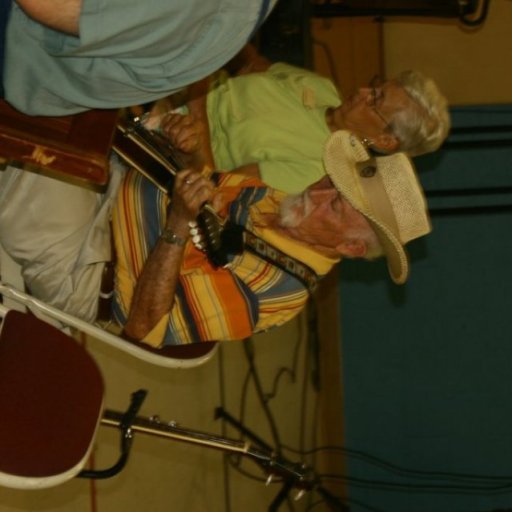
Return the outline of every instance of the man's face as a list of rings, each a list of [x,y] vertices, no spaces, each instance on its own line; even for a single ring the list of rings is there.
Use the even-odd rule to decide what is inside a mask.
[[[287,197],[281,205],[280,225],[294,238],[311,245],[331,249],[335,249],[350,238],[355,230],[371,229],[367,221],[363,215],[352,207],[350,203],[340,195],[328,177],[326,176],[319,181],[312,185],[302,194]]]
[[[359,88],[356,93],[348,97],[334,112],[334,121],[338,129],[346,129],[351,131],[359,137],[377,141],[379,136],[389,132],[388,128],[395,113],[408,109],[418,109],[417,105],[401,85],[393,81],[388,81],[380,84],[376,84]]]

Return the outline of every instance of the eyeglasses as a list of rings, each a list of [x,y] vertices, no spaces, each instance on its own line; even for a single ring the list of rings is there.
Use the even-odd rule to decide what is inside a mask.
[[[390,124],[391,124],[377,108],[377,103],[384,99],[384,95],[382,87],[384,82],[379,75],[375,75],[372,79],[368,85],[370,90],[370,94],[366,98],[366,104],[375,111],[375,112],[385,124],[385,128],[388,128]]]

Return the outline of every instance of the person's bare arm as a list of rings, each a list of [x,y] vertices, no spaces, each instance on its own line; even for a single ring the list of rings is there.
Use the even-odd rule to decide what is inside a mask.
[[[123,332],[128,338],[138,340],[143,339],[172,308],[184,252],[183,244],[170,243],[164,240],[160,239],[147,260],[136,286],[127,321]],[[187,240],[189,236],[189,228],[188,223],[196,218],[203,203],[211,198],[213,191],[213,184],[199,174],[187,169],[177,174],[171,203],[172,207],[166,223],[166,229],[173,233],[181,240]]]
[[[82,0],[15,0],[26,14],[36,21],[53,29],[77,36],[79,35],[79,20]]]

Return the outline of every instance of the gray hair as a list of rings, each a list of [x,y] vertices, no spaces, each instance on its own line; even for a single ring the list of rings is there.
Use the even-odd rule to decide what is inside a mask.
[[[430,152],[439,148],[448,135],[450,128],[450,119],[447,101],[433,80],[416,71],[409,70],[401,73],[393,80],[402,86],[419,108],[415,109],[405,109],[394,114],[390,124],[391,131],[400,141],[399,151],[403,151],[411,156],[415,156]]]

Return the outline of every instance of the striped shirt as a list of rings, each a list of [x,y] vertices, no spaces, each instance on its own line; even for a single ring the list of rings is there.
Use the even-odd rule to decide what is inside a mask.
[[[154,347],[208,341],[238,340],[282,324],[300,312],[308,298],[308,291],[298,279],[248,251],[232,256],[227,267],[214,267],[205,254],[187,242],[172,310],[154,327],[144,340]],[[121,325],[125,323],[136,284],[145,262],[165,226],[169,198],[139,173],[129,171],[121,188],[113,215],[113,229],[117,254],[114,316]],[[217,192],[223,205],[220,216],[248,229],[286,253],[300,259],[321,275],[326,274],[335,262],[294,241],[279,235],[265,227],[263,217],[270,212],[275,213],[284,194],[265,187],[258,180],[245,178],[232,173],[221,175]]]

